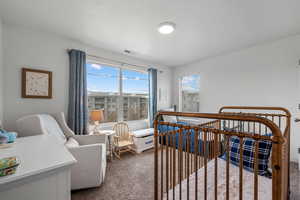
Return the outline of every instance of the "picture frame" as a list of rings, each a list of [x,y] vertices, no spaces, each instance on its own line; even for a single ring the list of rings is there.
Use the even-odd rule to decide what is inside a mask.
[[[47,99],[51,99],[52,97],[52,73],[51,71],[41,70],[36,69],[22,68],[22,98],[34,98]]]

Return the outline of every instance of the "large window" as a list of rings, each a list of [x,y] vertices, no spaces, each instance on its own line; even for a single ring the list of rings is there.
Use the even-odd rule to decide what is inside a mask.
[[[148,118],[148,76],[147,74],[135,71],[125,69],[123,70],[122,71],[122,77],[123,83],[122,81],[123,91],[122,89],[123,95],[123,118],[125,121],[130,120],[135,120],[144,119]]]
[[[183,112],[199,112],[200,110],[200,76],[198,75],[188,75],[190,76],[185,76],[179,79],[180,88],[180,94],[179,98],[180,102],[180,110]]]
[[[148,117],[148,76],[146,72],[142,72],[99,64],[89,62],[91,63],[87,63],[87,79],[89,110],[98,109],[104,109],[104,122],[110,122],[123,121],[147,119]]]

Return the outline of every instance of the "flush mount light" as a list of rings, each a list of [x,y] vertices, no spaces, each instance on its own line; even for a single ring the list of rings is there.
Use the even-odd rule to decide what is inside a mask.
[[[129,54],[131,53],[131,51],[127,49],[126,50],[125,48],[124,53]]]
[[[164,34],[170,34],[175,30],[176,24],[172,22],[164,22],[160,24],[159,23],[158,29],[159,33]]]

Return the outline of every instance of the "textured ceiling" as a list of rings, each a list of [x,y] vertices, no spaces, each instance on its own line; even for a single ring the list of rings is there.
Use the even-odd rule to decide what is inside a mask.
[[[248,1],[232,0],[135,0],[24,0],[0,0],[0,15],[6,23],[21,24],[36,29],[53,32],[95,46],[113,51],[122,53],[125,48],[133,52],[131,56],[168,66],[178,66],[208,57],[291,35],[300,33],[300,0],[254,0]],[[177,25],[176,31],[170,35],[160,35],[157,31],[157,25],[165,21],[174,21]]]

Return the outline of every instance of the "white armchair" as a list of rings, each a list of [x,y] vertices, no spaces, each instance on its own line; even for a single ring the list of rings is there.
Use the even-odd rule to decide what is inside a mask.
[[[39,134],[52,134],[58,137],[58,142],[63,143],[69,150],[78,162],[72,167],[71,174],[71,190],[100,186],[103,181],[104,181],[106,169],[106,135],[75,135],[71,129],[70,130],[65,121],[64,113],[60,113],[55,115],[54,114],[54,119],[52,116],[44,114],[26,116],[18,120],[17,121],[17,125],[19,136],[27,136]]]

